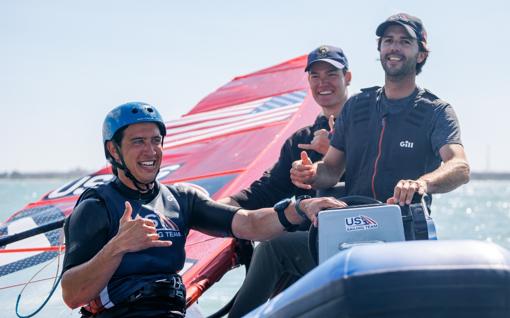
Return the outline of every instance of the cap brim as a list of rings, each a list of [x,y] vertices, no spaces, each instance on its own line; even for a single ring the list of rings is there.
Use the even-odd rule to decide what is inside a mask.
[[[345,65],[335,60],[325,58],[327,59],[318,59],[314,61],[307,65],[306,69],[305,67],[305,72],[308,72],[311,66],[315,63],[321,61],[330,64],[336,68],[341,70],[345,68]]]
[[[382,37],[387,27],[391,25],[399,25],[405,28],[408,34],[412,37],[416,39],[418,39],[416,32],[408,25],[399,21],[386,21],[379,25],[377,29],[376,30],[376,35],[380,37]]]

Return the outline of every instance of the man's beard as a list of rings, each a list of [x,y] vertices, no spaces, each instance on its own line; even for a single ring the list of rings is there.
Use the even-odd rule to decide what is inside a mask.
[[[387,78],[399,79],[416,73],[417,55],[411,58],[404,58],[403,64],[399,67],[388,67],[387,62],[387,55],[381,60],[381,64],[385,72]]]

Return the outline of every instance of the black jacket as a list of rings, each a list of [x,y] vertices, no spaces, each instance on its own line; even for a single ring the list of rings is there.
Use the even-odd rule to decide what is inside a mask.
[[[315,196],[315,190],[307,190],[301,189],[293,185],[290,178],[290,170],[293,162],[300,159],[301,149],[296,146],[299,144],[310,144],[314,136],[314,132],[323,129],[329,130],[328,120],[325,116],[319,115],[312,126],[305,127],[297,131],[290,137],[286,141],[281,149],[280,156],[278,160],[270,170],[265,171],[261,178],[255,181],[247,188],[232,196],[233,199],[238,202],[241,207],[247,209],[257,209],[266,207],[270,207],[282,199],[305,194]],[[323,155],[315,151],[307,150],[308,155],[313,162],[321,160]]]

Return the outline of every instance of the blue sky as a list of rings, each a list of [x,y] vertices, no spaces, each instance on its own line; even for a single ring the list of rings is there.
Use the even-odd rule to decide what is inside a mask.
[[[307,53],[321,44],[341,46],[348,56],[353,76],[350,92],[355,93],[359,88],[383,84],[383,73],[377,57],[375,30],[378,24],[394,13],[405,12],[420,16],[428,32],[431,54],[417,82],[453,105],[461,122],[463,142],[473,170],[510,171],[508,139],[510,135],[509,86],[510,64],[507,57],[510,51],[509,1],[490,0],[468,5],[466,1],[299,1],[128,1],[42,1],[0,0],[0,94],[2,121],[0,132],[4,139],[0,161],[0,171],[68,170],[79,167],[95,171],[106,164],[102,154],[100,130],[103,118],[111,108],[128,101],[145,101],[157,105],[166,119],[177,118],[191,108],[202,98],[233,78]]]

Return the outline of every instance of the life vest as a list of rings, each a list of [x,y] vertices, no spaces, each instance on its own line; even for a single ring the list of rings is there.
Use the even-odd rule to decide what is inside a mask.
[[[384,202],[393,195],[394,188],[400,179],[415,179],[438,168],[441,163],[441,157],[432,149],[431,136],[431,128],[434,118],[434,110],[438,107],[442,107],[446,104],[428,91],[420,88],[417,94],[409,106],[396,114],[380,111],[383,89],[379,87],[365,88],[348,103],[351,110],[349,118],[345,119],[346,190],[348,194],[353,194],[369,196]]]
[[[82,194],[79,201],[88,197],[99,197],[105,204],[111,224],[108,236],[108,240],[112,239],[117,233],[119,228],[119,221],[125,210],[124,202],[129,201],[133,209],[132,218],[138,216],[149,219],[155,222],[160,240],[171,240],[173,244],[169,247],[156,247],[125,254],[119,266],[106,286],[101,292],[98,298],[90,304],[96,307],[112,308],[115,304],[123,303],[131,295],[150,282],[165,278],[169,275],[176,273],[183,267],[185,260],[185,239],[189,231],[185,224],[184,217],[179,205],[173,194],[166,186],[159,184],[159,191],[156,197],[150,202],[144,204],[139,200],[128,198],[119,192],[111,182],[93,189],[88,190]]]

